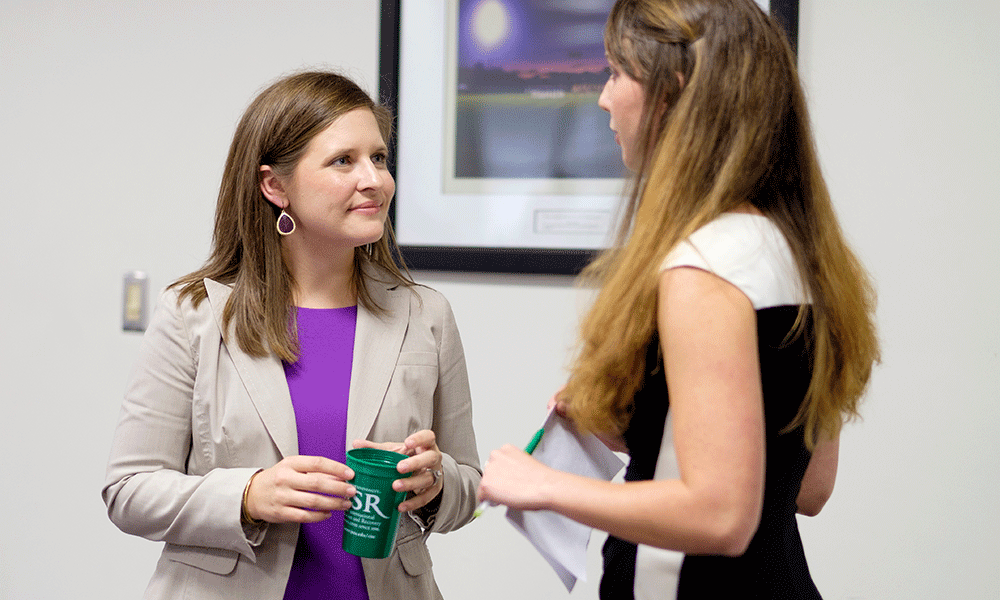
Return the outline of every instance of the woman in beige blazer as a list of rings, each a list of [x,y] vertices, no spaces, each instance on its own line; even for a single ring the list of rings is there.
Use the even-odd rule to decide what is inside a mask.
[[[399,467],[412,475],[397,482],[397,489],[408,491],[393,551],[387,559],[360,559],[368,598],[439,598],[425,541],[430,532],[448,532],[471,521],[480,473],[464,354],[450,306],[441,294],[415,283],[394,264],[392,233],[384,218],[395,187],[384,162],[391,117],[351,81],[332,73],[308,71],[281,79],[259,95],[245,113],[234,136],[219,196],[212,254],[204,267],[172,284],[159,301],[128,386],[114,439],[103,494],[111,520],[125,532],[166,543],[145,598],[237,598],[282,599],[295,562],[302,524],[319,522],[350,506],[352,472],[330,456],[300,456],[296,414],[285,370],[298,359],[297,308],[332,309],[357,306],[346,413],[346,446],[380,445],[411,455]]]

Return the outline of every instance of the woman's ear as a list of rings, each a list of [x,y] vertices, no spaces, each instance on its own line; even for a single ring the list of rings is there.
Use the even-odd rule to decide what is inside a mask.
[[[267,200],[279,208],[284,209],[288,207],[289,202],[281,180],[270,165],[261,165],[259,169],[260,175],[260,188],[262,193]]]

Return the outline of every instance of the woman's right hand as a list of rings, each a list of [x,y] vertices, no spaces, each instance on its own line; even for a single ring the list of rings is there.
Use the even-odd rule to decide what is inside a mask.
[[[351,505],[350,499],[356,494],[356,488],[346,482],[354,477],[354,472],[345,465],[324,457],[299,455],[286,458],[275,465],[258,473],[251,481],[246,497],[246,512],[250,518],[277,523],[303,523],[323,521],[331,516],[332,511],[348,509]]]
[[[567,412],[568,405],[565,400],[559,398],[565,389],[565,385],[556,392],[553,395],[549,400],[547,404],[547,410],[551,411],[554,407],[556,412],[562,418],[569,419]]]
[[[607,432],[595,433],[595,435],[606,447],[615,452],[627,453],[628,450],[623,438],[618,434]],[[548,402],[547,407],[550,412],[554,407],[556,414],[568,421],[572,420],[568,414],[568,403],[561,396],[565,389],[565,385],[553,395]]]

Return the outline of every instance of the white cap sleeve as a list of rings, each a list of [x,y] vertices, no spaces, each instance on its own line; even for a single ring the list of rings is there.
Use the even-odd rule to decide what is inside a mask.
[[[803,292],[800,278],[793,255],[783,235],[767,217],[742,213],[726,213],[698,230],[672,250],[661,264],[661,270],[683,267],[694,267],[710,272],[736,286],[751,300],[755,309],[777,306],[808,303],[808,295]]]

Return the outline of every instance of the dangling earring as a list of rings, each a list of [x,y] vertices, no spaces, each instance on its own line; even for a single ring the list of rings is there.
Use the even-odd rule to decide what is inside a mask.
[[[293,219],[289,214],[282,210],[277,220],[276,225],[277,230],[280,235],[285,236],[289,235],[294,232],[296,225]]]
[[[373,247],[371,243],[368,243],[366,246],[366,251],[369,256],[371,256],[372,255]]]

